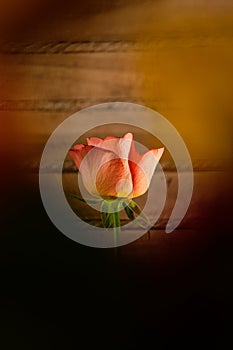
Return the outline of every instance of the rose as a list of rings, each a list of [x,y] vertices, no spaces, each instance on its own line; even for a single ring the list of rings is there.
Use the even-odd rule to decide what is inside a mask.
[[[104,227],[114,227],[115,241],[117,247],[118,232],[120,232],[120,212],[123,207],[130,220],[135,220],[138,225],[148,229],[152,226],[149,220],[136,203],[131,199],[142,195],[148,190],[154,171],[163,153],[164,148],[156,149],[152,149],[140,155],[137,151],[134,144],[132,133],[127,133],[121,138],[112,136],[108,136],[103,140],[95,137],[87,138],[87,145],[81,144],[75,145],[69,152],[81,174],[84,185],[89,193],[93,196],[101,198],[101,216]],[[74,194],[68,194],[75,198],[90,203],[94,202],[90,200],[85,200]]]
[[[116,198],[134,198],[142,195],[147,191],[156,167],[163,153],[164,148],[152,149],[140,155],[137,151],[134,144],[132,133],[128,133],[121,138],[111,136],[107,136],[104,140],[95,137],[87,138],[87,145],[79,144],[75,145],[69,152],[81,174],[84,185],[90,194],[94,196],[100,196],[105,199]]]

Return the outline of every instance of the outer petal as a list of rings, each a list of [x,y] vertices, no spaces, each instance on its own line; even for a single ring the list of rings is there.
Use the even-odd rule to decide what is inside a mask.
[[[87,138],[87,144],[90,145],[94,146],[99,147],[103,146],[106,141],[112,140],[116,140],[120,138],[118,137],[112,136],[108,136],[106,137],[104,138],[106,139],[103,139],[95,137]],[[101,147],[103,148],[105,147]]]
[[[84,185],[89,192],[94,196],[99,195],[103,197],[109,197],[128,196],[133,190],[131,175],[127,160],[122,160],[117,157],[116,154],[110,151],[96,147],[80,145],[77,145],[69,152],[81,173]]]
[[[83,159],[87,154],[93,147],[92,146],[88,146],[81,144],[77,144],[79,145],[76,145],[71,149],[69,151],[70,156],[72,157],[78,169],[80,169],[80,166]]]
[[[144,194],[148,190],[153,174],[158,163],[163,153],[164,148],[150,150],[141,155],[137,151],[133,143],[131,148],[129,160],[133,184],[133,197],[137,197]]]
[[[133,135],[130,133],[126,133],[123,138],[120,138],[112,136],[107,136],[104,140],[97,138],[87,138],[87,141],[88,145],[89,145],[105,149],[113,152],[120,158],[128,159],[128,156],[130,151],[133,138]]]

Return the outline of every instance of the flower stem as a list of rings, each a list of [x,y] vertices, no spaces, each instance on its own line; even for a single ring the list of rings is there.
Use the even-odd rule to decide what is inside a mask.
[[[114,244],[116,248],[118,245],[118,237],[121,230],[120,227],[120,212],[115,212],[111,215],[113,215],[113,221],[114,237]]]
[[[114,234],[114,238],[115,256],[117,256],[117,251],[119,235],[121,231],[120,216],[120,212],[122,208],[123,204],[123,200],[104,200],[101,205],[101,216],[104,227],[108,228],[112,227],[113,229]]]

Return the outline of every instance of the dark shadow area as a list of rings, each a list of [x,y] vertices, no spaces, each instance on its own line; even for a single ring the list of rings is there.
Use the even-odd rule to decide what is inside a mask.
[[[177,343],[187,349],[203,344],[210,347],[214,344],[222,347],[231,341],[232,274],[233,270],[232,245],[233,241],[229,222],[222,223],[215,212],[215,227],[190,232],[180,230],[157,241],[136,242],[118,249],[117,258],[113,249],[96,249],[82,246],[68,239],[56,229],[50,221],[41,203],[38,188],[30,186],[18,173],[14,195],[5,193],[5,202],[4,224],[1,229],[0,255],[1,279],[0,300],[1,306],[1,348],[6,349],[54,349],[60,346],[69,349],[100,345],[104,348],[118,349],[123,347],[127,349],[157,347],[164,350]],[[12,178],[4,183],[7,189]]]
[[[65,2],[61,0],[33,0],[3,0],[0,5],[0,38],[2,37],[4,41],[21,41],[37,39],[38,40],[45,40],[50,38],[50,33],[46,34],[46,26],[50,32],[51,22],[55,32],[55,29],[61,25],[64,21],[86,19],[97,14],[107,13],[108,11],[117,9],[129,5],[140,3],[140,0],[115,0],[111,1],[105,0],[88,0],[84,1],[78,0],[69,0]]]

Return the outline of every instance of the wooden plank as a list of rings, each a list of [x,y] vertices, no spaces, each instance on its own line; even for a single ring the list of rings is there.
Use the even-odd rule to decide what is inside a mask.
[[[92,41],[88,40],[78,41],[58,41],[18,42],[5,42],[0,47],[0,54],[11,54],[15,55],[22,54],[30,55],[39,54],[41,55],[46,54],[66,54],[66,55],[78,53],[90,53],[103,52],[107,53],[114,52],[132,52],[155,51],[159,49],[174,48],[190,48],[194,47],[198,48],[207,47],[230,47],[233,41],[232,35],[226,38],[218,35],[212,37],[207,35],[199,36],[190,38],[183,35],[173,36],[165,36],[163,37],[157,36],[152,39],[132,40],[112,40]]]
[[[35,54],[63,54],[86,53],[90,53],[103,52],[107,53],[112,52],[127,52],[147,50],[152,47],[156,45],[155,41],[148,43],[144,43],[136,41],[129,41],[123,40],[125,41],[67,41],[31,42],[7,42],[3,44],[0,48],[0,52],[6,54],[26,54],[30,55]]]
[[[14,145],[14,140],[21,140],[17,145],[18,160],[20,158],[20,168],[29,172],[37,172],[39,168],[39,164],[43,149],[48,139],[57,126],[61,123],[70,115],[77,110],[63,111],[57,112],[50,110],[46,112],[44,110],[40,111],[31,111],[0,111],[0,116],[2,131],[4,138],[1,139],[1,144],[5,139],[7,143],[5,146],[9,149],[9,142]],[[131,126],[130,129],[127,125],[117,124],[112,124],[103,128],[99,127],[86,132],[76,143],[86,143],[86,137],[90,137],[94,135],[103,138],[108,135],[121,136],[129,131],[133,133],[136,141],[144,145],[149,149],[162,146],[162,143],[156,138],[141,129]],[[192,157],[193,167],[195,171],[213,171],[220,170],[224,171],[232,169],[232,164],[227,157],[213,158],[208,157],[208,150],[204,149],[201,154],[195,148]],[[162,159],[163,169],[171,171],[176,171],[175,165],[169,152],[166,149]],[[73,171],[72,162],[66,161],[64,170],[67,172]],[[185,172],[186,164],[180,164]],[[92,101],[88,101],[86,106],[90,105]],[[56,169],[56,163],[53,168]],[[24,156],[26,152],[27,157]],[[2,152],[4,147],[3,145]]]
[[[156,110],[165,111],[169,110],[168,106],[161,100],[153,100],[134,97],[128,97],[123,95],[121,96],[107,97],[93,98],[59,99],[50,99],[28,100],[5,100],[0,100],[0,111],[11,112],[16,112],[14,113],[22,112],[22,114],[29,112],[28,111],[32,112],[47,113],[45,112],[58,113],[73,113],[78,111],[84,108],[97,104],[111,102],[127,102],[144,105],[147,105]]]
[[[107,98],[124,96],[130,98],[137,96],[139,87],[142,83],[142,77],[136,73],[136,57],[134,53],[125,53],[119,52],[106,54],[105,53],[81,53],[77,55],[71,54],[67,60],[67,55],[42,55],[44,56],[36,55],[31,56],[21,55],[7,55],[1,58],[0,61],[4,67],[4,71],[2,75],[0,84],[1,92],[1,99],[36,99],[64,99],[91,98]]]
[[[37,165],[44,143],[56,126],[70,114],[86,106],[102,102],[117,100],[142,103],[159,111],[177,128],[188,147],[196,169],[222,168],[222,162],[228,166],[232,162],[231,149],[232,105],[231,101],[232,67],[232,36],[230,28],[232,13],[232,5],[228,2],[213,1],[211,6],[202,2],[142,2],[133,5],[127,2],[120,7],[104,7],[103,13],[93,11],[89,18],[77,19],[72,10],[68,19],[65,14],[60,17],[62,25],[56,26],[56,15],[52,18],[49,24],[51,31],[45,26],[33,44],[25,35],[19,44],[9,43],[4,51],[18,54],[4,54],[0,56],[1,121],[6,124],[8,117],[23,136],[25,147],[37,148]],[[46,31],[51,36],[44,35]]]
[[[54,102],[54,110],[52,109],[53,102],[48,103],[48,110],[46,111],[46,101],[40,100],[39,104],[42,110],[34,110],[34,101],[30,101],[31,105],[30,110],[24,111],[25,105],[26,104],[22,103],[22,110],[20,110],[20,101],[18,104],[19,110],[4,110],[0,111],[1,128],[5,139],[12,142],[16,139],[20,139],[20,144],[17,148],[17,152],[22,159],[20,163],[22,168],[26,168],[31,171],[37,171],[43,149],[48,139],[57,126],[72,114],[81,108],[108,101],[104,100],[85,100],[79,105],[77,101],[73,103],[68,101],[66,106],[63,110],[65,100]],[[182,136],[191,154],[193,165],[195,171],[208,171],[232,169],[231,149],[228,144],[226,136],[224,142],[220,142],[214,145],[212,140],[213,134],[206,134],[205,139],[206,147],[199,147],[200,140],[195,133],[184,125],[183,128],[178,128],[178,131],[182,130]],[[155,147],[159,147],[163,145],[159,140],[141,129],[131,126],[129,130],[128,125],[115,124],[103,128],[99,127],[86,132],[76,143],[86,143],[86,137],[96,136],[103,137],[110,135],[121,136],[125,133],[131,131],[134,135],[136,140],[150,149]],[[171,122],[175,121],[178,111],[171,109],[166,109],[157,103],[151,107],[163,114]],[[171,156],[167,150],[166,150],[163,156],[162,163],[165,169],[170,170],[176,170]],[[214,146],[219,148],[219,153],[223,152],[219,158],[215,152],[214,156],[212,150]],[[70,165],[66,163],[67,171],[70,171]],[[148,105],[147,103],[139,101],[131,101]],[[186,165],[182,163],[182,168],[186,170]],[[208,123],[201,121],[204,126]],[[223,149],[229,149],[224,153]],[[26,151],[28,156],[24,157]]]
[[[232,2],[215,0],[211,1],[211,5],[205,1],[150,1],[146,0],[140,1],[110,1],[105,0],[97,3],[89,0],[85,3],[75,2],[53,6],[49,3],[47,4],[43,1],[31,6],[30,2],[25,0],[27,3],[27,10],[24,15],[18,10],[18,17],[16,12],[12,7],[12,18],[11,13],[6,16],[2,13],[2,18],[6,23],[6,27],[12,25],[12,20],[16,23],[14,27],[18,24],[18,30],[9,30],[11,37],[16,37],[20,39],[36,41],[43,40],[115,40],[134,40],[140,38],[149,38],[157,36],[164,41],[165,37],[170,36],[173,38],[183,34],[190,39],[193,37],[197,37],[201,38],[210,35],[217,37],[231,34],[232,12]]]

